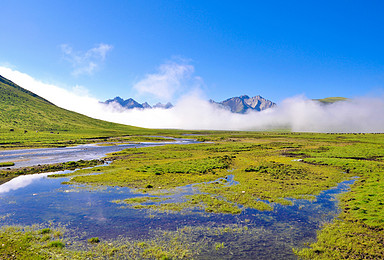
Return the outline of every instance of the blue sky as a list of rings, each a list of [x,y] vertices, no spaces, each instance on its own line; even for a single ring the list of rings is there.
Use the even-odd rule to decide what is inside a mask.
[[[309,98],[321,98],[331,96],[354,97],[382,93],[384,86],[384,1],[147,1],[24,1],[2,0],[0,20],[0,66],[6,66],[29,75],[39,80],[69,89],[80,85],[101,101],[119,95],[124,98],[133,97],[141,102],[172,101],[196,87],[200,88],[206,97],[219,101],[244,94],[252,96],[259,95],[276,102],[292,96],[303,94]],[[146,85],[166,78],[164,84],[174,84],[169,88],[154,84],[152,89]],[[170,90],[170,95],[161,95]]]

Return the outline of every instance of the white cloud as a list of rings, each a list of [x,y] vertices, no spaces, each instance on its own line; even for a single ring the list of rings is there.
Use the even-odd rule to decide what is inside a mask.
[[[187,81],[190,80],[192,75],[194,71],[194,67],[191,65],[183,63],[169,62],[164,64],[159,67],[157,72],[152,74],[147,74],[144,79],[143,79],[138,82],[133,86],[135,90],[137,90],[140,95],[144,95],[148,94],[157,98],[163,101],[168,101],[173,99],[175,95],[186,90],[189,86]]]
[[[115,104],[105,106],[89,95],[86,89],[78,87],[69,91],[51,84],[44,83],[33,78],[26,74],[0,66],[0,74],[27,89],[45,98],[58,106],[96,118],[114,122],[137,126],[153,128],[202,129],[231,130],[260,130],[283,129],[295,131],[326,132],[384,132],[384,100],[380,98],[359,98],[346,102],[340,102],[328,105],[321,105],[320,103],[309,100],[302,96],[293,97],[285,100],[275,108],[259,112],[253,112],[246,114],[236,114],[217,108],[202,97],[202,93],[198,91],[192,91],[180,98],[175,104],[174,108],[166,110],[162,109],[155,109],[141,110],[137,109],[129,110],[123,109]]]
[[[72,47],[67,44],[63,44],[60,46],[63,54],[64,55],[64,59],[71,63],[73,69],[72,73],[74,76],[78,76],[84,74],[92,75],[100,66],[105,60],[107,53],[114,47],[111,45],[101,43],[95,47],[88,50],[84,52],[75,52]]]

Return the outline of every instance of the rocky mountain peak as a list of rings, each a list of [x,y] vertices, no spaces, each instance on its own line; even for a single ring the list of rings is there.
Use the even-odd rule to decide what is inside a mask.
[[[250,97],[247,95],[242,95],[242,96],[230,98],[221,102],[211,102],[218,105],[223,108],[227,109],[234,113],[246,113],[253,110],[256,111],[260,111],[276,106],[276,104],[269,100],[265,99],[259,95],[258,96]]]

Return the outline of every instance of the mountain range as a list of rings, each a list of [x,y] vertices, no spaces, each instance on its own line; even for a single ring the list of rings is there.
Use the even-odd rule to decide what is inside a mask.
[[[239,113],[243,114],[249,111],[261,111],[276,106],[275,103],[260,96],[250,97],[246,95],[241,95],[243,96],[229,98],[221,102],[217,102],[213,100],[209,100],[210,103],[215,105],[220,108],[228,110],[234,113]],[[154,106],[150,106],[147,102],[141,104],[131,98],[125,100],[118,96],[114,98],[106,100],[103,104],[109,104],[114,103],[118,104],[122,107],[128,109],[132,109],[136,108],[141,109],[146,109],[157,108],[168,109],[174,107],[169,101],[167,104],[158,103]]]
[[[140,109],[144,109],[159,108],[168,109],[173,107],[173,105],[169,102],[166,104],[158,103],[153,106],[150,105],[146,102],[145,102],[141,104],[131,98],[129,98],[125,100],[118,96],[114,98],[106,100],[105,102],[101,102],[101,103],[106,104],[116,103],[123,107],[123,108],[130,109],[138,108]]]
[[[259,96],[250,97],[246,95],[243,95],[239,97],[233,97],[228,99],[221,102],[216,102],[212,100],[210,100],[211,103],[216,105],[222,108],[229,110],[234,113],[239,113],[243,114],[248,112],[249,111],[261,111],[270,108],[274,107],[277,105],[275,103],[262,97],[258,95]]]

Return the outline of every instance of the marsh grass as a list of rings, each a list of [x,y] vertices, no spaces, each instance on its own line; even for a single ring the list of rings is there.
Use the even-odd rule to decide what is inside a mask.
[[[135,208],[148,208],[152,210],[181,212],[187,209],[200,209],[207,212],[237,214],[247,207],[262,210],[272,210],[275,204],[291,205],[293,201],[288,198],[313,200],[321,191],[334,187],[339,183],[357,176],[358,178],[350,192],[340,197],[342,213],[337,221],[326,225],[318,236],[319,240],[308,248],[294,251],[301,257],[311,259],[341,258],[348,254],[354,257],[375,258],[382,247],[380,236],[376,235],[384,230],[384,172],[383,153],[384,134],[325,134],[291,133],[212,133],[204,136],[204,140],[216,142],[190,145],[184,147],[176,146],[153,147],[127,150],[113,154],[115,161],[109,166],[103,169],[104,174],[88,178],[80,176],[73,178],[70,182],[101,185],[118,185],[134,188],[140,193],[153,193],[193,184],[198,189],[198,193],[191,196],[185,196],[183,201],[175,203],[155,203],[151,205],[140,203],[135,204]],[[207,168],[207,171],[195,169],[204,168],[204,162],[211,162],[212,158],[225,158],[229,158],[225,167]],[[237,185],[228,185],[223,181],[215,181],[228,175],[228,169],[233,169],[232,174]],[[372,246],[373,250],[367,249],[366,244]],[[336,247],[339,254],[332,252]],[[331,235],[338,239],[329,239]],[[350,249],[353,244],[354,250]]]
[[[68,183],[101,186],[119,186],[132,188],[139,195],[151,194],[151,199],[142,201],[127,201],[126,205],[134,208],[178,212],[188,209],[197,209],[215,214],[219,213],[236,214],[247,208],[262,210],[272,210],[275,204],[292,205],[290,198],[312,200],[322,191],[334,187],[341,182],[358,176],[349,193],[340,196],[341,213],[337,221],[325,225],[323,231],[319,232],[317,242],[304,249],[294,250],[300,257],[325,259],[340,258],[348,256],[355,258],[377,258],[376,252],[382,252],[382,241],[384,225],[384,168],[383,153],[384,134],[322,134],[270,132],[266,133],[244,132],[203,132],[199,138],[215,143],[206,143],[183,146],[175,145],[129,149],[109,155],[114,161],[110,165],[101,167],[100,174],[94,175],[96,169],[84,169],[76,172]],[[197,190],[196,194],[184,196],[180,202],[155,201],[152,197],[161,196],[186,185],[192,185]],[[150,249],[141,244],[142,252],[135,255],[139,258],[145,250],[148,256],[172,257],[164,252],[164,248]],[[235,184],[229,186],[225,179],[230,168]],[[228,252],[230,247],[227,240],[219,251]],[[121,249],[104,248],[113,255]],[[181,250],[179,255],[189,256],[188,252]],[[106,245],[102,242],[95,247]],[[215,244],[211,244],[210,248],[215,249]],[[225,241],[215,241],[220,244]],[[172,241],[165,242],[172,245]]]
[[[47,259],[54,258],[60,254],[60,249],[65,248],[65,242],[62,237],[57,235],[58,232],[62,233],[62,228],[58,228],[52,232],[50,228],[42,228],[36,225],[24,227],[19,226],[3,227],[0,230],[0,259]]]
[[[148,193],[153,193],[193,184],[201,194],[184,197],[185,201],[177,203],[157,203],[150,205],[144,205],[137,202],[134,208],[144,208],[157,209],[161,211],[179,211],[186,208],[199,208],[208,212],[238,214],[245,208],[252,208],[260,210],[273,210],[273,203],[292,205],[291,201],[284,198],[312,199],[322,191],[335,186],[340,182],[349,178],[350,174],[342,174],[339,169],[316,164],[310,164],[299,161],[293,161],[291,157],[280,156],[289,149],[296,150],[300,147],[307,148],[300,139],[297,143],[286,138],[269,140],[248,138],[243,140],[210,144],[195,144],[186,146],[172,145],[134,149],[129,149],[113,154],[115,160],[112,164],[102,168],[103,173],[98,175],[85,175],[92,172],[92,169],[78,171],[75,176],[68,182],[73,184],[78,183],[97,185],[114,185],[125,186],[135,189],[143,194]],[[230,167],[237,185],[228,185],[225,181]]]
[[[38,226],[16,227],[3,227],[0,231],[0,259],[197,259],[201,258],[220,259],[227,257],[237,251],[239,257],[254,257],[249,250],[260,241],[267,240],[274,236],[273,232],[257,227],[250,227],[240,224],[228,224],[222,225],[186,226],[172,230],[151,230],[147,238],[134,239],[123,237],[106,240],[102,240],[97,237],[93,237],[82,241],[68,230],[61,228],[59,233],[63,234],[59,239],[53,235],[58,229],[53,227],[49,228],[50,232],[42,232],[42,228]],[[281,234],[288,237],[292,234]],[[288,253],[279,253],[283,256]]]

